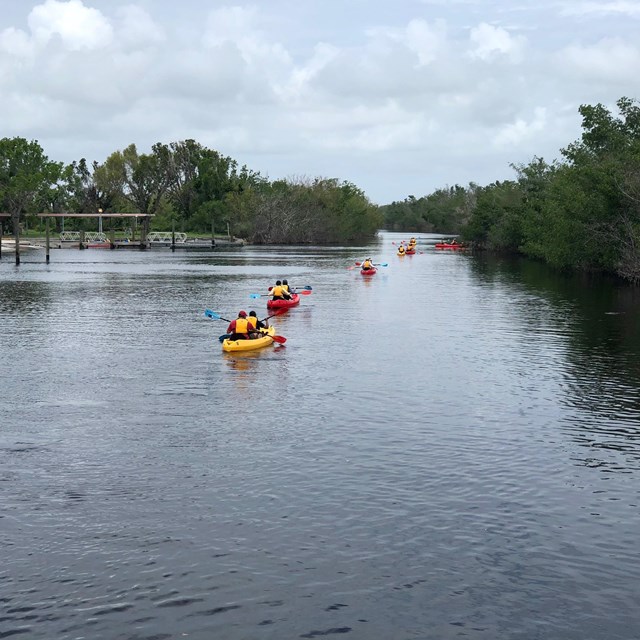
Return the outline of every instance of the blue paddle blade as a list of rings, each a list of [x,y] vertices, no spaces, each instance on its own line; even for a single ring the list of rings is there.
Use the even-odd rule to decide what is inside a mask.
[[[206,309],[204,313],[204,315],[210,318],[222,319],[220,318],[222,317],[218,314],[209,309]]]
[[[381,263],[380,266],[385,267],[389,266],[388,265],[388,263]]]
[[[250,293],[252,294],[249,294],[249,297],[254,299],[262,297],[261,296],[261,294],[254,293]]]

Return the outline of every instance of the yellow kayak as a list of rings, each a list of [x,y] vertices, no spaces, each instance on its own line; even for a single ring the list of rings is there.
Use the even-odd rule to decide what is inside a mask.
[[[274,342],[271,336],[275,335],[275,328],[272,325],[265,330],[261,330],[265,335],[256,339],[233,340],[225,339],[222,344],[223,351],[228,352],[247,351],[259,349],[268,346]]]

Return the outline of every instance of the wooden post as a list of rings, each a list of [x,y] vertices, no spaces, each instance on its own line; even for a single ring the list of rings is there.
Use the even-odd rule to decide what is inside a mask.
[[[14,225],[15,250],[15,260],[16,266],[20,266],[20,260],[19,231],[19,213],[17,214],[14,213],[12,217]]]
[[[115,230],[113,220],[111,220],[110,229],[110,249],[113,250],[115,249]]]
[[[3,224],[1,220],[0,221],[0,261],[2,258],[2,242],[3,228]]]
[[[81,229],[80,234],[79,249],[81,250],[85,249],[85,231]]]
[[[215,247],[215,219],[213,215],[212,214],[211,225],[211,245],[212,251]]]
[[[47,216],[46,221],[46,264],[49,264],[50,260],[50,220]]]
[[[141,232],[140,249],[145,251],[147,248],[147,235],[149,223],[149,219],[147,215],[143,219]]]
[[[172,252],[175,252],[176,249],[175,244],[175,221],[176,220],[172,221],[172,235],[171,248]]]

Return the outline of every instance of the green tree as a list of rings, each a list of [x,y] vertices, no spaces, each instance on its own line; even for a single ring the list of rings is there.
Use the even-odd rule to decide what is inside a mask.
[[[154,214],[160,209],[163,198],[168,188],[170,176],[169,172],[170,152],[168,146],[157,142],[152,148],[152,154],[139,154],[135,144],[130,145],[122,151],[116,151],[109,156],[103,165],[97,165],[94,169],[94,179],[97,187],[103,192],[117,196],[130,205],[134,211],[150,215]]]
[[[192,217],[199,205],[196,183],[199,175],[199,168],[207,151],[202,145],[191,139],[183,141],[169,143],[170,152],[168,160],[168,179],[167,196],[175,211],[182,220],[187,220]]]
[[[610,271],[636,282],[640,281],[640,201],[638,188],[640,184],[640,108],[637,101],[624,97],[617,101],[618,114],[614,115],[602,105],[582,105],[579,110],[582,116],[583,133],[580,140],[573,143],[562,151],[569,164],[571,180],[571,197],[561,200],[567,208],[573,206],[578,190],[583,205],[580,211],[573,212],[583,224],[585,240],[590,240],[591,251],[586,257],[586,267]]]
[[[46,193],[55,188],[62,173],[62,163],[50,161],[39,144],[36,140],[30,141],[20,137],[0,139],[0,201],[2,208],[11,213],[14,233],[16,238],[16,250],[19,257],[19,247],[18,240],[21,218],[24,214],[32,212],[35,204],[48,199]]]

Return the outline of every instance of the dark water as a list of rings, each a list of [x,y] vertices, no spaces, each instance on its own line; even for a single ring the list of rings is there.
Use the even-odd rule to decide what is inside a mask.
[[[640,296],[635,289],[601,280],[558,276],[535,264],[439,253],[425,244],[420,255],[396,258],[393,243],[403,235],[385,233],[373,248],[252,248],[214,253],[54,251],[48,267],[41,252],[25,254],[18,270],[6,253],[0,267],[0,638],[51,639],[276,639],[340,637],[371,640],[422,638],[627,639],[640,638]],[[278,277],[314,288],[298,308],[276,320],[278,333],[288,338],[286,345],[243,356],[223,354],[217,339],[227,324],[203,317],[205,307],[231,318]],[[366,253],[390,264],[369,281],[347,267]],[[264,299],[253,306],[265,315]]]

